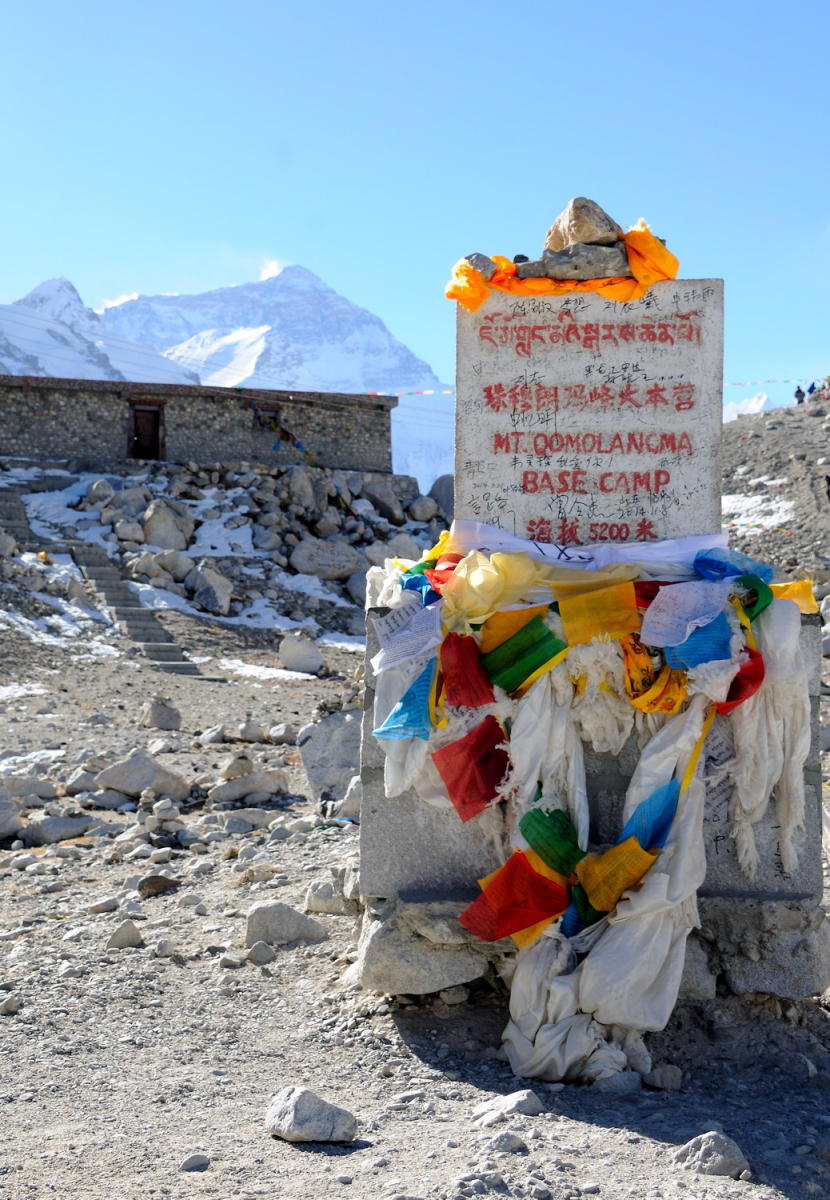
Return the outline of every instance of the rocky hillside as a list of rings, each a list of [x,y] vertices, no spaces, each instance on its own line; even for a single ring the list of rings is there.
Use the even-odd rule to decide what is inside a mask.
[[[733,546],[777,566],[790,576],[808,575],[819,580],[830,580],[830,406],[817,401],[798,407],[782,408],[738,418],[724,426],[722,458],[723,478],[723,520]]]

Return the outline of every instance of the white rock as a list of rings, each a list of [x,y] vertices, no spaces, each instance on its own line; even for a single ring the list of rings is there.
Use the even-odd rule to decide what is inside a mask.
[[[432,496],[419,495],[416,499],[411,502],[408,509],[410,517],[415,521],[420,522],[427,522],[437,515],[438,511],[438,504]]]
[[[186,586],[192,591],[194,602],[205,610],[220,615],[228,615],[233,592],[233,585],[227,578],[208,566],[203,564],[189,573],[185,580]]]
[[[285,723],[281,723],[270,727],[268,734],[268,738],[271,743],[275,745],[295,745],[297,734],[295,729],[291,724]]]
[[[17,835],[24,827],[24,823],[21,817],[21,805],[12,799],[0,799],[0,837],[7,837]]]
[[[106,949],[118,949],[139,947],[143,945],[143,941],[140,931],[132,920],[128,919],[120,924],[112,934],[106,944]]]
[[[172,957],[175,953],[175,947],[173,941],[168,938],[160,938],[154,949],[154,953],[156,957]]]
[[[181,726],[181,715],[178,709],[168,700],[159,695],[144,703],[141,709],[139,718],[140,724],[146,727],[160,729],[166,731],[178,730]]]
[[[227,740],[226,733],[224,725],[220,724],[212,727],[205,730],[198,736],[197,740],[201,745],[221,744]]]
[[[156,555],[156,560],[161,568],[170,574],[176,582],[182,582],[195,566],[193,558],[179,550],[167,550]]]
[[[262,941],[258,941],[253,944],[248,951],[247,958],[256,965],[264,965],[270,963],[276,958],[276,954],[272,947],[267,943]]]
[[[229,756],[222,764],[220,768],[220,776],[225,780],[238,779],[250,774],[254,769],[254,763],[250,757],[244,753],[237,753]]]
[[[663,1090],[680,1090],[682,1083],[683,1072],[680,1067],[669,1063],[658,1065],[643,1076],[643,1083],[648,1087]]]
[[[352,1142],[357,1134],[357,1122],[355,1117],[345,1109],[327,1102],[308,1089],[301,1087],[287,1087],[278,1092],[272,1099],[266,1114],[265,1123],[267,1132],[290,1142]]]
[[[187,525],[163,500],[155,499],[149,506],[145,514],[143,523],[144,541],[150,545],[156,546],[162,549],[183,550],[187,547],[189,537],[186,533]],[[191,534],[194,524],[189,521]]]
[[[114,529],[115,534],[119,541],[128,541],[138,543],[143,543],[145,539],[144,530],[138,521],[131,519],[123,519],[115,522]]]
[[[255,792],[265,792],[269,794],[286,792],[288,788],[287,774],[281,768],[260,768],[238,778],[232,779],[216,785],[208,791],[208,800],[213,803],[238,800]]]
[[[252,906],[247,915],[246,936],[245,943],[247,947],[252,947],[256,942],[263,941],[270,945],[279,945],[299,940],[312,941],[320,941],[328,937],[325,928],[318,922],[283,903],[271,901],[262,901]]]
[[[138,751],[100,772],[96,777],[96,785],[103,788],[112,788],[128,796],[139,797],[144,790],[150,790],[159,795],[169,795],[173,800],[182,801],[190,794],[190,785],[182,776],[168,770],[144,752]]]
[[[321,721],[307,725],[299,731],[297,741],[308,780],[317,801],[338,801],[344,798],[353,777],[359,771],[360,753],[360,714],[356,711],[335,713]]]
[[[308,913],[314,912],[335,915],[349,915],[356,912],[358,906],[352,901],[348,901],[338,892],[330,881],[320,880],[311,883],[307,891],[304,902],[304,910]]]
[[[58,789],[53,781],[34,776],[14,775],[2,775],[2,785],[5,792],[12,796],[33,797],[44,799],[55,799],[58,795]]]
[[[544,1104],[536,1093],[529,1089],[525,1089],[501,1096],[497,1096],[476,1106],[471,1115],[474,1122],[483,1127],[487,1127],[503,1120],[508,1116],[517,1113],[531,1116],[540,1114],[545,1111]]]
[[[95,773],[81,767],[74,771],[64,784],[64,790],[68,796],[74,796],[84,792],[88,792],[94,789],[94,785]]]
[[[673,1157],[675,1162],[683,1165],[685,1169],[704,1175],[728,1176],[736,1179],[745,1171],[750,1169],[749,1163],[740,1148],[734,1140],[719,1131],[710,1131],[692,1139],[676,1151]]]
[[[207,1170],[209,1168],[211,1161],[209,1157],[201,1153],[193,1153],[186,1157],[179,1166],[179,1170],[189,1172],[199,1172]]]
[[[280,665],[284,669],[312,674],[316,674],[325,666],[323,657],[318,647],[311,640],[299,633],[289,633],[283,639],[279,648],[278,658]]]
[[[92,903],[86,907],[86,912],[93,914],[97,914],[117,911],[119,904],[119,900],[117,896],[108,896]]]
[[[266,732],[262,725],[248,715],[245,720],[238,726],[237,735],[240,740],[255,743],[263,742],[266,738]]]
[[[87,816],[68,817],[36,813],[24,828],[21,835],[26,845],[39,846],[51,844],[83,835],[94,822],[94,817]]]

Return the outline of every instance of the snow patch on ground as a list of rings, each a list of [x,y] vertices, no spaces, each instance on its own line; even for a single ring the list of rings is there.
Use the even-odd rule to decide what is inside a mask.
[[[154,610],[175,609],[183,613],[202,619],[208,618],[212,620],[220,621],[224,624],[266,629],[282,632],[304,627],[315,630],[319,628],[316,622],[310,619],[303,622],[295,621],[281,615],[275,608],[272,602],[263,597],[254,601],[235,617],[221,617],[206,613],[192,606],[187,599],[167,590],[150,585],[129,581],[129,586],[138,596],[142,606]]]
[[[322,635],[316,639],[318,645],[329,648],[343,650],[358,653],[365,653],[366,647],[365,637],[358,635],[351,635],[331,633]]]
[[[47,689],[41,685],[36,683],[24,684],[13,683],[8,685],[0,686],[0,702],[18,699],[28,696],[47,694]]]
[[[246,663],[242,660],[230,658],[224,658],[217,661],[218,667],[238,675],[266,680],[297,681],[315,681],[317,676],[307,673]]]
[[[754,496],[727,493],[722,496],[722,511],[724,524],[738,526],[749,530],[757,527],[757,531],[761,532],[766,528],[788,527],[795,519],[795,505],[792,501],[775,498],[766,495]]]

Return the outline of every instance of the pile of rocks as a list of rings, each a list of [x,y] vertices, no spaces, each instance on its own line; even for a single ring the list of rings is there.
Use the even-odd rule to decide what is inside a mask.
[[[434,498],[418,494],[416,480],[302,466],[254,466],[245,463],[204,467],[191,465],[159,464],[137,484],[134,477],[109,476],[94,481],[77,507],[102,527],[110,555],[120,558],[130,579],[178,594],[198,609],[220,616],[235,616],[260,598],[280,602],[280,610],[296,620],[344,605],[363,605],[365,569],[392,556],[418,557],[447,524]],[[298,589],[297,575],[311,577],[312,586]]]
[[[595,202],[584,197],[576,197],[571,200],[548,231],[541,257],[530,261],[525,255],[515,256],[517,278],[544,278],[580,281],[595,279],[631,276],[621,227]],[[495,261],[484,254],[474,253],[465,258],[488,282],[498,269]]]

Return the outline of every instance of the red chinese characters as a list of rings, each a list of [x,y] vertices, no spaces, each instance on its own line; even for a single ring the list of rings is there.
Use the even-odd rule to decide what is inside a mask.
[[[482,407],[495,413],[562,412],[568,410],[609,412],[615,410],[624,412],[642,408],[673,409],[678,412],[687,411],[695,407],[696,397],[696,385],[690,381],[659,383],[573,383],[550,385],[534,382],[498,383],[483,386],[481,392]]]

